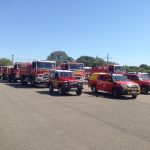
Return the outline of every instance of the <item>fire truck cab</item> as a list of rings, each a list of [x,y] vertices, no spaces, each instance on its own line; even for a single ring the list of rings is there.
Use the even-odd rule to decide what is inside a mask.
[[[51,69],[54,69],[56,66],[56,61],[34,61],[31,63],[25,63],[21,65],[21,83],[24,84],[30,83],[34,86],[36,86],[38,84],[43,84],[48,85]]]
[[[91,72],[91,74],[95,72],[102,72],[114,74],[125,74],[126,73],[126,69],[125,66],[121,65],[115,65],[111,64],[113,65],[109,65],[105,67],[106,66],[96,66],[92,67]]]
[[[7,65],[9,66],[4,66],[3,69],[3,75],[2,73],[3,80],[7,80],[11,81],[13,75],[13,71],[14,67],[13,65]]]
[[[108,65],[107,70],[108,73],[111,73],[122,74],[126,73],[126,67],[122,65]]]
[[[60,64],[60,69],[63,70],[68,70],[73,71],[76,78],[77,79],[82,80],[80,81],[84,81],[85,79],[85,78],[84,63],[81,63],[73,61],[71,62],[65,62]]]

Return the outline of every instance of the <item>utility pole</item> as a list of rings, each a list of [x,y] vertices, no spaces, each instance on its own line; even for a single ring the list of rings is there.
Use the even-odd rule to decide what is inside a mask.
[[[14,64],[14,54],[12,54],[12,64]]]
[[[107,58],[106,56],[107,60],[107,66],[110,58],[109,57],[109,53],[107,53]]]

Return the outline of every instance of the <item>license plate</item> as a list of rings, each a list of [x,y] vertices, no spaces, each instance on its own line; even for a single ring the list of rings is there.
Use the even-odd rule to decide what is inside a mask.
[[[130,93],[135,94],[136,94],[136,91],[133,91]]]

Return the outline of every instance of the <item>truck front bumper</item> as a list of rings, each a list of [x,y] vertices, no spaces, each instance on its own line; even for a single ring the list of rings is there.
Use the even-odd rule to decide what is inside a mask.
[[[140,89],[136,88],[129,88],[125,89],[121,88],[120,93],[120,95],[139,95],[140,93]]]
[[[49,81],[49,77],[36,77],[35,80],[35,82],[39,84],[42,83],[48,83]]]

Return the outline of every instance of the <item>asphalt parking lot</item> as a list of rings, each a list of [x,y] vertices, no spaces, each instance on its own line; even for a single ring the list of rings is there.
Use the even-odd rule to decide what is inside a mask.
[[[72,92],[64,96],[59,96],[56,91],[50,96],[48,92],[48,88],[39,87],[35,88],[28,86],[23,87],[18,83],[0,83],[0,150],[150,150],[150,94],[146,95],[139,95],[135,101],[129,97],[123,97],[119,99],[115,99],[108,95],[104,94],[92,95],[89,88],[85,84],[82,96],[76,96],[76,94]]]

